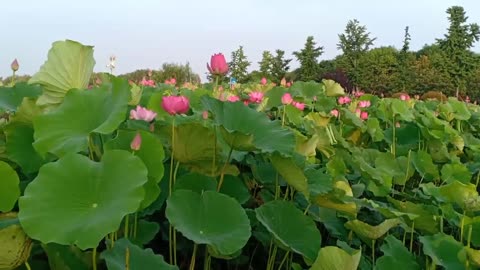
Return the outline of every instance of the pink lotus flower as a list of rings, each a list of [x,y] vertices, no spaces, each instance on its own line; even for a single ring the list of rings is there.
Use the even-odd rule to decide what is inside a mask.
[[[219,53],[220,54],[215,54],[211,57],[210,66],[207,62],[207,67],[209,71],[212,75],[225,75],[228,71],[229,70],[228,65],[223,54]]]
[[[176,79],[174,78],[170,78],[172,79],[168,79],[164,81],[165,84],[174,85],[176,84]]]
[[[339,114],[339,111],[336,109],[334,109],[330,111],[330,114],[333,116],[338,118]]]
[[[282,78],[281,82],[280,83],[281,86],[285,87],[287,83],[285,78]]]
[[[249,101],[253,103],[261,103],[263,99],[264,94],[263,93],[258,91],[254,91],[249,94]]]
[[[150,121],[154,120],[157,115],[157,113],[147,109],[140,106],[137,106],[135,110],[131,110],[130,113],[130,119],[138,120],[142,120],[148,122],[152,122]]]
[[[146,79],[144,76],[142,80],[140,83],[142,86],[146,86],[153,87],[155,86],[155,82],[152,80],[151,79],[147,80]]]
[[[260,82],[262,85],[266,85],[267,83],[267,79],[264,77],[263,77]]]
[[[281,100],[283,105],[291,104],[293,101],[292,97],[290,93],[286,93],[282,96]]]
[[[240,101],[240,98],[238,96],[234,95],[230,96],[227,98],[227,101],[231,102],[235,102]]]
[[[291,82],[287,82],[286,85],[287,87],[291,87],[292,83]]]
[[[400,95],[400,99],[404,101],[410,100],[410,96],[405,94],[401,94],[403,95]]]
[[[338,100],[338,103],[341,105],[350,103],[351,101],[350,97],[346,96],[342,97],[341,96]]]
[[[244,105],[248,106],[249,104],[249,100],[245,100],[243,101]]]
[[[355,91],[354,94],[354,96],[358,98],[359,97],[360,97],[365,94],[363,91]]]
[[[366,108],[371,106],[371,102],[368,100],[363,100],[365,101],[361,101],[358,103],[358,107],[362,108]]]
[[[161,105],[164,110],[171,115],[180,114],[184,114],[188,112],[190,108],[189,99],[183,96],[166,96],[162,98],[162,101]]]
[[[204,120],[208,119],[209,114],[208,111],[203,111],[202,113],[202,117]]]
[[[364,120],[368,119],[368,112],[364,111],[362,113],[361,111],[360,117],[363,121]]]
[[[302,111],[305,109],[305,103],[304,103],[293,101],[292,104],[294,106],[298,109]]]
[[[17,59],[13,59],[15,60],[11,63],[11,68],[13,72],[14,72],[18,71],[19,67],[19,64]]]
[[[142,140],[141,136],[139,132],[137,132],[137,133],[132,141],[130,145],[130,147],[133,151],[137,151],[139,150],[141,146]]]

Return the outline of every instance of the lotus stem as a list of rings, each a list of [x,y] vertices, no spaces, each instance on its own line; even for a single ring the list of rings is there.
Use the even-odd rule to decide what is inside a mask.
[[[372,241],[372,265],[376,264],[375,263],[375,242],[376,242],[374,238]]]
[[[275,185],[275,200],[277,200],[280,194],[279,176],[279,174],[280,173],[276,172]]]
[[[214,144],[214,148],[212,160],[212,170],[211,174],[214,175],[215,175],[216,167],[216,157],[217,147],[216,130],[216,126],[213,127]]]
[[[440,216],[440,231],[442,234],[444,229],[443,226],[443,216]]]
[[[278,248],[276,245],[274,245],[272,254],[269,259],[269,261],[267,265],[267,270],[273,270],[275,263],[276,255]]]
[[[410,238],[410,244],[409,249],[410,253],[412,252],[413,248],[414,231],[415,225],[415,221],[413,220],[412,224],[412,228]]]
[[[130,270],[130,252],[128,247],[126,248],[125,259],[125,270]]]
[[[110,238],[111,245],[110,245],[112,249],[113,249],[115,241],[115,235],[113,232],[109,234]]]
[[[124,236],[127,240],[129,236],[129,217],[128,213],[125,217],[124,232]]]
[[[392,128],[393,128],[392,137],[393,135],[392,144],[392,153],[395,158],[396,156],[396,130],[395,119],[395,115],[394,113],[392,119],[393,123]]]
[[[286,111],[286,105],[283,110],[282,119],[282,127],[286,126],[285,125]]]
[[[464,210],[461,221],[460,228],[460,242],[464,243],[463,242],[464,226],[465,220],[465,210]]]
[[[29,261],[25,261],[25,268],[26,266],[27,270],[31,270],[31,267],[28,262]]]
[[[196,269],[195,268],[196,255],[197,249],[198,248],[196,243],[194,243],[194,246],[192,255],[189,269],[192,270]]]
[[[217,192],[219,192],[223,183],[224,179],[224,176],[226,168],[229,163],[233,150],[233,146],[231,146],[230,149],[227,159],[225,162],[221,172],[220,179],[217,188]],[[233,145],[233,142],[235,138],[234,138],[232,142]]]
[[[304,213],[302,214],[306,215],[307,214],[310,207],[311,207],[311,203],[309,203],[304,211]]]
[[[480,172],[477,173],[476,183],[476,187],[477,189],[480,181]]]
[[[204,270],[210,270],[211,266],[210,263],[211,265],[211,257],[208,251],[208,249],[205,245],[205,254],[204,258],[205,256],[204,263]]]
[[[170,165],[169,186],[169,198],[172,194],[173,188],[174,158],[175,135],[175,119],[174,117],[172,121],[171,136],[171,150]],[[173,263],[177,260],[175,259],[174,258],[175,248],[175,244],[173,236],[174,235],[174,231],[173,227],[170,223],[169,226],[169,260],[170,264],[175,264]]]
[[[284,200],[283,198],[284,201],[287,200],[288,195],[289,191],[289,185],[287,185],[286,190],[284,196]]]
[[[96,258],[97,252],[97,248],[96,246],[93,250],[92,255],[92,264],[93,270],[97,270],[97,265]]]
[[[276,269],[281,270],[283,266],[283,265],[286,261],[289,256],[290,253],[291,252],[287,251],[284,256],[278,268]],[[288,267],[287,269],[289,269]]]
[[[133,239],[136,239],[138,226],[138,212],[135,212],[134,219],[133,234],[132,232]]]
[[[470,223],[468,233],[467,243],[467,247],[470,247],[472,232],[472,226]]]

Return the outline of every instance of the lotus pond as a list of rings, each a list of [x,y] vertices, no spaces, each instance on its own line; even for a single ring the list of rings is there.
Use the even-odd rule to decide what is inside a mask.
[[[350,96],[333,80],[276,85],[267,82],[230,86],[211,83],[195,87],[175,87],[175,83],[139,85],[105,73],[91,88],[89,84],[94,65],[93,48],[73,41],[61,41],[53,44],[45,63],[29,82],[0,87],[0,269],[65,270],[107,269],[111,270],[186,269],[306,269],[321,270],[380,269],[478,269],[480,265],[480,200],[478,192],[480,173],[480,107],[454,98],[419,100],[402,95],[397,98],[384,98],[360,93]]]

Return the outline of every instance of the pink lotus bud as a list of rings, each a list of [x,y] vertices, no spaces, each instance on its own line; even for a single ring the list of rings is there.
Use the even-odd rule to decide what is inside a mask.
[[[410,100],[410,99],[409,95],[403,94],[401,96],[400,94],[400,99],[404,101]]]
[[[11,68],[13,72],[14,72],[18,71],[19,67],[19,63],[18,63],[17,59],[13,59],[15,60],[11,63]]]
[[[139,150],[141,146],[142,140],[141,136],[139,132],[138,131],[131,143],[130,146],[133,151],[137,151]]]
[[[286,85],[287,87],[291,87],[292,83],[291,82],[287,82]]]
[[[263,77],[260,82],[262,85],[266,85],[267,83],[267,79],[264,77]]]
[[[347,96],[343,96],[345,97],[340,97],[338,100],[338,102],[340,105],[347,104],[351,102],[351,99]]]
[[[330,114],[333,116],[338,118],[339,114],[339,111],[336,109],[334,109],[330,111]]]
[[[298,109],[302,111],[305,109],[305,104],[300,102],[297,102],[293,101],[292,104],[294,106]]]
[[[248,106],[249,104],[249,100],[245,100],[243,101],[244,105]]]
[[[284,78],[282,78],[281,83],[280,81],[281,86],[285,87],[286,85],[286,79]]]
[[[370,107],[371,103],[369,100],[363,100],[365,101],[361,101],[358,103],[358,107],[363,108],[365,108]]]
[[[130,113],[130,119],[138,120],[142,120],[148,122],[152,122],[150,121],[154,120],[157,115],[157,113],[147,109],[140,106],[137,106],[135,110],[131,110]]]
[[[154,81],[149,79],[150,80],[146,80],[146,79],[144,76],[142,80],[140,83],[142,86],[146,86],[153,87],[155,86],[155,82]]]
[[[361,116],[361,111],[358,107],[355,111],[356,116],[359,117]]]
[[[170,80],[168,79],[167,78],[164,82],[164,84],[170,84]]]
[[[355,93],[354,91],[354,96],[358,98],[359,97],[360,97],[365,94],[363,91],[356,91]]]
[[[253,103],[261,103],[263,99],[264,94],[263,93],[258,91],[254,91],[249,94],[249,101]]]
[[[361,111],[360,117],[363,121],[364,120],[368,119],[368,112],[364,111],[362,113]]]
[[[290,93],[286,93],[282,96],[281,100],[283,105],[291,104],[293,101],[292,97]]]
[[[207,67],[209,71],[212,75],[225,75],[228,71],[229,70],[228,65],[223,54],[219,53],[220,54],[215,54],[211,57],[210,66],[207,62]]]
[[[203,111],[202,113],[202,117],[204,120],[208,119],[209,114],[208,111]]]
[[[230,96],[227,98],[227,101],[231,102],[235,102],[240,101],[240,98],[238,96],[234,95]]]
[[[162,98],[162,101],[161,105],[164,110],[171,115],[180,114],[184,114],[188,112],[190,108],[189,99],[184,96],[166,96]]]

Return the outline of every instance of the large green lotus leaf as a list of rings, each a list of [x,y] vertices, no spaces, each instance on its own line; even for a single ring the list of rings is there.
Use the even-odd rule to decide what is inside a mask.
[[[292,105],[286,105],[284,108],[286,112],[286,116],[289,122],[293,123],[296,126],[301,126],[303,122],[303,111],[299,110],[299,109]]]
[[[47,114],[41,115],[34,119],[35,139],[34,147],[42,156],[49,152],[61,157],[69,153],[76,153],[87,149],[89,135],[93,132],[104,134],[108,134],[114,131],[125,120],[129,95],[128,85],[119,80],[115,82],[113,89],[110,91],[103,89],[89,90],[80,90],[74,89],[68,92],[63,103],[56,109]]]
[[[412,112],[408,106],[408,103],[399,99],[392,99],[391,101],[391,105],[392,111],[397,119],[399,119],[410,122],[414,120],[415,118]]]
[[[469,231],[471,225],[472,229],[472,233],[470,237],[470,242],[475,246],[480,246],[480,216],[477,216],[472,218],[465,216],[464,219],[464,229],[465,233],[463,235],[465,241],[468,241],[469,237],[468,231]]]
[[[296,146],[295,151],[300,154],[307,157],[311,157],[316,155],[316,148],[319,141],[319,139],[318,135],[314,134],[311,138],[309,138],[305,136],[300,132],[296,130],[293,130],[294,133],[296,138]]]
[[[132,270],[145,270],[149,269],[174,270],[178,270],[178,267],[167,264],[162,255],[155,255],[152,249],[143,249],[133,244],[123,237],[122,239],[116,241],[113,249],[105,250],[100,257],[104,259],[106,262],[108,270],[123,270],[127,269]],[[128,255],[128,267],[126,269],[127,253]]]
[[[278,172],[285,180],[286,182],[300,192],[303,193],[306,198],[309,198],[308,181],[304,173],[303,169],[298,166],[292,158],[285,158],[278,154],[274,154],[270,156],[270,160],[272,164]]]
[[[105,151],[101,162],[90,161],[87,157],[77,154],[68,154],[56,162],[47,164],[41,168],[37,177],[27,186],[24,196],[19,199],[19,218],[22,226],[29,236],[44,243],[74,244],[83,249],[96,247],[104,236],[118,229],[122,219],[125,215],[135,212],[139,207],[144,198],[145,192],[143,187],[147,181],[147,170],[141,159],[126,151],[120,150]]]
[[[0,229],[0,270],[10,270],[15,269],[19,266],[25,263],[28,259],[30,255],[32,244],[31,239],[27,236],[22,228],[19,224],[14,224]],[[5,221],[12,220],[16,218],[16,213],[4,213],[0,215],[0,222]]]
[[[432,158],[427,152],[420,150],[420,151],[411,153],[411,159],[416,169],[423,178],[430,181],[439,179],[440,176],[438,170],[437,166],[433,163]]]
[[[51,270],[86,270],[91,269],[91,256],[90,252],[83,252],[75,246],[68,246],[51,243],[47,244],[43,244],[42,246],[48,258],[49,265]]]
[[[323,85],[324,83],[325,89],[325,95],[331,97],[341,96],[345,95],[345,91],[343,87],[338,83],[333,80],[327,80],[326,79],[322,80]]]
[[[380,270],[402,270],[407,269],[412,270],[421,269],[415,259],[415,256],[407,250],[403,243],[390,234],[384,240],[384,244],[379,249],[385,254],[376,261],[376,268]]]
[[[156,222],[152,222],[148,221],[142,219],[142,220],[138,221],[136,235],[131,239],[133,243],[141,247],[144,245],[146,245],[152,241],[160,230],[160,224]]]
[[[334,187],[333,191],[328,194],[324,195],[317,196],[314,200],[316,204],[322,207],[336,210],[343,213],[347,214],[351,216],[355,216],[358,210],[356,203],[351,201],[353,194],[352,189],[347,181],[339,180],[334,183]]]
[[[322,248],[321,248],[315,261],[310,269],[311,270],[357,270],[361,257],[361,251],[357,250],[351,255],[342,249],[334,246],[327,246]]]
[[[264,225],[267,229],[281,244],[295,252],[304,256],[310,261],[314,261],[317,255],[321,245],[321,235],[314,221],[309,217],[305,215],[291,202],[276,200],[278,201],[271,201],[255,209],[257,219]]]
[[[187,238],[198,244],[206,244],[212,247],[222,255],[231,255],[244,247],[251,235],[250,221],[245,211],[235,199],[223,194],[212,191],[206,191],[201,194],[188,190],[176,190],[167,201],[166,216],[172,225]]]
[[[322,223],[331,235],[340,239],[347,239],[348,232],[344,226],[345,220],[337,215],[337,211],[332,209],[325,208],[314,205],[312,205],[308,211],[309,216],[311,217],[316,221]]]
[[[292,155],[295,145],[295,136],[290,130],[282,128],[280,121],[270,121],[264,113],[252,109],[239,102],[222,102],[216,99],[206,96],[201,99],[205,107],[214,114],[214,120],[216,124],[224,127],[229,133],[238,132],[244,135],[253,137],[253,145],[258,149],[265,153],[270,153],[277,152],[286,155]]]
[[[333,190],[333,179],[330,174],[329,174],[324,171],[311,169],[310,168],[306,170],[305,171],[305,175],[308,181],[308,187],[310,194],[310,196],[315,197],[319,195],[323,195],[328,193]]]
[[[426,236],[420,236],[419,239],[423,246],[423,252],[431,258],[436,265],[442,266],[446,269],[465,269],[464,257],[460,256],[463,249],[463,244],[457,241],[450,235],[446,235],[442,233],[438,233],[438,234]]]
[[[159,138],[149,132],[143,131],[138,131],[142,139],[141,148],[137,151],[135,151],[135,155],[141,159],[147,168],[149,181],[145,185],[145,199],[142,203],[141,208],[144,208],[151,204],[156,199],[159,194],[158,184],[163,177],[164,171],[163,161],[165,157],[163,146]],[[130,144],[136,135],[137,131],[132,131],[120,130],[118,133],[116,138],[108,142],[105,146],[106,149],[118,149],[130,151]],[[154,188],[147,188],[152,187]]]
[[[374,226],[370,225],[359,220],[358,219],[349,221],[345,223],[345,227],[355,232],[361,239],[366,240],[375,240],[381,237],[386,233],[392,228],[400,224],[401,220],[397,218],[392,219],[387,219],[378,225]]]
[[[380,127],[380,123],[377,118],[369,118],[366,122],[366,129],[369,134],[374,142],[378,142],[383,140],[384,138],[384,134],[382,128]]]
[[[442,167],[441,172],[442,180],[447,183],[451,183],[457,180],[462,183],[466,184],[470,183],[472,176],[472,174],[465,165],[461,164],[447,164]]]
[[[175,190],[190,190],[201,194],[205,191],[209,190],[211,191],[215,191],[217,187],[217,184],[214,178],[204,175],[196,173],[189,173],[182,175],[177,178],[174,186]]]
[[[277,86],[279,87],[274,87],[265,93],[264,97],[267,98],[268,98],[268,103],[267,101],[266,109],[270,109],[274,107],[278,107],[282,105],[281,97],[287,92],[289,91],[283,87],[281,87]]]
[[[33,147],[34,137],[34,130],[32,125],[30,124],[18,122],[12,122],[5,128],[6,142],[6,153],[9,158],[13,161],[17,163],[22,169],[24,173],[33,173],[38,171],[39,169],[45,162],[41,156],[37,153]]]
[[[44,88],[42,96],[38,99],[37,104],[42,105],[55,105],[61,103],[66,93],[71,89],[86,89],[95,64],[93,56],[93,46],[86,46],[74,41],[68,40],[54,42],[48,54],[48,58],[37,73],[29,80],[29,84],[40,84]],[[90,111],[86,109],[85,111]]]
[[[192,171],[209,176],[217,176],[221,173],[224,163],[224,159],[221,154],[221,147],[216,141],[217,138],[213,129],[205,126],[203,124],[196,122],[185,122],[174,127],[174,144],[173,155],[174,159]],[[160,131],[164,137],[168,140],[170,145],[172,144],[172,125],[161,127]],[[225,167],[225,173],[234,175],[238,174],[238,168],[230,164]],[[216,161],[215,166],[212,171],[212,165],[214,157]]]
[[[404,156],[396,157],[396,161],[398,165],[399,171],[402,173],[394,176],[393,179],[394,184],[404,186],[409,179],[414,175],[415,171],[415,169],[408,158]]]
[[[455,119],[460,120],[466,120],[470,119],[471,115],[471,114],[465,103],[460,101],[456,98],[450,97],[448,101],[448,102],[451,106],[453,115]]]
[[[307,98],[312,98],[316,96],[322,96],[325,92],[325,85],[312,81],[307,82],[303,82],[299,81],[300,82],[296,82],[290,87],[289,91],[292,92],[292,96],[299,96]]]
[[[421,185],[424,193],[433,197],[438,201],[446,203],[454,203],[463,209],[474,210],[480,210],[480,205],[478,205],[479,199],[479,195],[474,184],[464,184],[458,181],[455,181],[451,183],[444,185],[440,187],[436,187],[433,183],[429,183]]]
[[[247,187],[243,181],[239,177],[230,175],[226,175],[225,174],[223,183],[221,187],[220,192],[229,196],[236,199],[240,204],[244,204],[245,203],[251,198],[251,195]]]
[[[19,179],[17,174],[6,162],[0,161],[0,176],[1,174],[0,183],[0,212],[8,212],[12,210],[17,200],[20,195]]]
[[[0,112],[5,111],[17,111],[18,105],[19,107],[25,97],[34,98],[38,97],[42,92],[41,86],[36,85],[29,85],[25,83],[17,83],[12,87],[0,87]]]
[[[439,230],[438,209],[434,206],[415,203],[408,201],[402,202],[389,197],[388,200],[396,210],[408,215],[395,215],[398,216],[402,216],[403,220],[410,226],[414,225],[414,229],[430,234],[436,234]],[[388,217],[392,218],[393,216]]]

